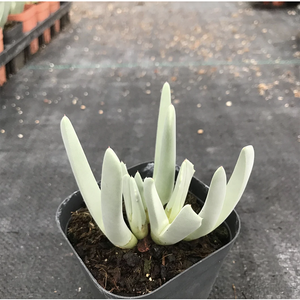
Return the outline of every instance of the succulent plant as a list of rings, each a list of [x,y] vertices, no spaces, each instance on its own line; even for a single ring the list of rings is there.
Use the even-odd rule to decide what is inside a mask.
[[[25,2],[16,2],[12,1],[11,3],[10,1],[10,14],[19,14],[23,12],[24,10]]]
[[[244,191],[251,173],[254,161],[254,150],[252,146],[243,147],[231,177],[227,184],[225,171],[223,167],[218,168],[213,176],[205,203],[199,214],[195,213],[191,206],[185,203],[190,183],[195,171],[192,163],[186,159],[182,163],[175,183],[176,151],[176,120],[175,109],[171,102],[170,84],[165,83],[162,90],[157,127],[156,143],[154,161],[153,178],[147,178],[143,180],[138,172],[133,177],[129,175],[125,164],[121,162],[113,150],[109,147],[105,152],[102,167],[101,186],[100,189],[90,167],[75,131],[69,119],[65,115],[61,121],[61,131],[64,143],[71,166],[80,191],[89,211],[100,229],[115,246],[126,249],[134,247],[138,241],[149,235],[149,226],[151,237],[155,243],[163,245],[171,245],[183,240],[189,241],[205,235],[217,228],[230,214],[240,199]],[[123,199],[130,228],[129,229],[123,217],[122,207]]]
[[[0,28],[4,28],[5,23],[6,23],[8,15],[9,15],[10,9],[10,3],[8,2],[0,2]]]

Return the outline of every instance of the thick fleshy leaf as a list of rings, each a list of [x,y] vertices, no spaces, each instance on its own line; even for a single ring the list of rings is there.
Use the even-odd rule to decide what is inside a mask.
[[[26,2],[10,2],[10,13],[8,14],[19,14],[23,12],[24,8],[24,6]]]
[[[145,212],[144,207],[135,179],[132,177],[130,177],[130,191],[131,195],[132,211],[132,219],[130,224],[131,228],[131,229],[134,234],[138,239],[142,239],[147,236],[148,232],[148,224]]]
[[[169,222],[164,210],[163,206],[156,190],[154,180],[151,178],[145,178],[144,183],[144,192],[145,200],[148,210],[148,214],[150,223],[151,233],[152,238],[160,235],[160,234],[169,224]]]
[[[166,215],[164,211],[163,206],[156,190],[154,182],[152,178],[146,178],[144,182],[144,189],[146,204],[147,204],[151,231],[151,236],[154,242],[161,245],[168,245],[176,243],[183,239],[188,235],[197,229],[201,224],[201,219],[193,210],[190,205],[186,205],[180,212],[171,224],[170,224]]]
[[[102,199],[101,204],[103,213],[102,215],[105,232],[106,237],[116,246],[125,249],[131,248],[135,246],[138,241],[127,226],[124,220],[122,210],[122,199],[123,181],[121,164],[115,152],[110,148],[108,148],[105,153],[102,167],[101,190]]]
[[[81,193],[84,201],[90,213],[97,224],[103,233],[105,232],[102,219],[101,200],[101,192],[94,176],[88,162],[79,140],[75,131],[68,117],[64,116],[61,121],[60,126],[62,137],[72,170],[78,186]]]
[[[157,244],[164,245],[171,245],[176,243],[182,240],[201,226],[202,218],[196,214],[190,205],[185,205],[181,210],[174,220],[159,236],[154,236],[154,240]]]
[[[125,174],[123,177],[123,195],[125,207],[126,215],[127,213],[127,218],[130,224],[132,221],[132,203],[131,199],[130,182],[130,178],[129,174]]]
[[[252,145],[248,145],[241,150],[240,154],[231,177],[227,185],[225,198],[223,208],[221,212],[215,227],[216,228],[228,217],[235,207],[239,201],[245,189],[247,184],[253,167],[254,161],[254,149]]]
[[[134,177],[135,180],[141,196],[143,204],[145,211],[147,211],[147,209],[144,197],[144,183],[142,178],[139,172],[137,171]]]
[[[7,18],[9,14],[10,10],[10,4],[11,6],[10,2],[0,2],[0,28],[4,28],[5,23],[7,22]]]
[[[127,174],[128,174],[127,168],[125,163],[124,162],[120,162],[121,166],[122,174],[123,176]]]
[[[170,199],[166,207],[165,211],[170,223],[175,219],[184,205],[192,178],[195,171],[194,166],[188,159],[184,160],[180,168],[176,181],[175,187],[172,194]]]
[[[203,219],[200,227],[195,231],[188,236],[185,240],[191,240],[199,238],[206,235],[214,230],[217,221],[219,217],[223,207],[226,191],[226,174],[224,168],[220,167],[216,171],[213,176],[205,203],[199,214],[199,216]]]
[[[160,158],[158,164],[155,160],[154,165],[157,169],[157,173],[154,179],[156,188],[163,205],[167,203],[171,196],[174,186],[175,173],[176,153],[176,120],[175,109],[173,105],[171,104],[168,109],[165,121],[163,133],[162,138],[162,142],[159,156]]]
[[[154,161],[155,163],[153,173],[153,178],[155,179],[157,175],[158,170],[158,166],[160,162],[160,157],[163,139],[163,133],[165,121],[167,114],[168,109],[170,104],[171,104],[171,96],[170,85],[166,82],[163,86],[161,94],[160,104],[158,117],[157,126],[156,140],[155,149]]]

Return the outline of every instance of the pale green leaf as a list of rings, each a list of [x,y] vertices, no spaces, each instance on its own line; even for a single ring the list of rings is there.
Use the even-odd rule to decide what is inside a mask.
[[[148,210],[148,214],[150,223],[151,233],[152,238],[156,236],[159,236],[162,231],[169,225],[169,222],[164,210],[163,206],[157,192],[155,187],[154,180],[151,178],[145,178],[144,183],[144,192],[145,200]]]
[[[130,182],[130,178],[129,174],[125,174],[123,177],[123,195],[125,207],[126,212],[129,223],[133,222],[132,221],[132,203],[131,199]]]
[[[156,188],[163,205],[167,203],[171,196],[174,186],[175,173],[176,157],[176,121],[175,108],[171,103],[168,108],[163,131],[161,148],[159,158],[160,156],[159,162],[154,161],[154,168],[157,167],[157,173],[154,179]]]
[[[105,153],[103,161],[102,169],[101,188],[102,200],[101,202],[103,214],[102,215],[105,232],[106,237],[116,246],[125,249],[134,247],[138,241],[127,226],[124,220],[122,210],[122,195],[123,185],[122,170],[120,162],[114,151],[110,148],[108,148]]]
[[[171,104],[171,96],[170,85],[166,82],[163,86],[161,94],[160,104],[157,125],[156,141],[155,145],[154,166],[153,174],[153,178],[156,179],[157,174],[158,170],[158,166],[160,163],[160,158],[163,140],[163,134],[165,121],[167,114],[168,109],[170,104]]]
[[[206,235],[214,230],[217,221],[219,217],[223,207],[226,191],[226,174],[224,168],[220,166],[214,174],[212,179],[206,200],[203,207],[198,215],[203,219],[201,226],[187,237],[186,240],[191,240],[199,238]]]
[[[215,227],[216,228],[228,217],[235,207],[239,201],[245,189],[247,184],[253,167],[254,161],[254,150],[252,145],[244,147],[241,151],[235,167],[231,177],[227,185],[226,190],[226,194],[224,202],[223,208],[216,224]]]
[[[184,205],[188,192],[191,181],[192,178],[195,171],[194,166],[188,159],[184,160],[180,168],[176,181],[175,187],[171,196],[170,200],[167,205],[165,211],[170,223],[173,221],[180,211]]]
[[[85,203],[90,213],[97,224],[103,233],[105,232],[102,219],[101,200],[101,192],[87,160],[79,140],[73,127],[68,117],[64,116],[61,121],[60,125],[62,137],[73,173],[82,196]]]
[[[185,205],[181,210],[174,220],[159,236],[154,236],[154,240],[157,244],[164,245],[169,245],[174,244],[182,240],[201,226],[202,218],[196,214],[190,205]]]
[[[132,211],[132,218],[130,226],[133,233],[138,239],[143,239],[148,233],[148,224],[146,216],[144,207],[135,179],[132,177],[130,177],[130,191],[131,195]]]
[[[10,10],[10,14],[19,14],[23,12],[24,10],[24,8],[25,2],[10,2],[11,5]]]
[[[10,2],[0,2],[0,28],[2,28],[3,30],[5,23],[6,25],[8,14],[9,16],[10,6]]]
[[[137,171],[134,177],[135,180],[141,196],[143,204],[145,211],[147,211],[147,209],[144,197],[144,183],[142,178],[139,172]]]
[[[124,162],[120,162],[122,171],[122,175],[124,176],[124,175],[128,174],[127,168],[125,163]]]

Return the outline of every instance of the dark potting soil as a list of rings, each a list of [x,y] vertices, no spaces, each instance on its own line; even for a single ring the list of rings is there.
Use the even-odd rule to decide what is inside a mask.
[[[118,295],[127,296],[137,296],[146,294],[156,289],[169,280],[229,242],[230,238],[228,230],[225,225],[221,225],[211,233],[206,236],[200,238],[189,242],[182,241],[174,245],[164,246],[155,244],[149,236],[139,242],[137,246],[129,250],[125,250],[115,247],[100,230],[92,218],[87,208],[82,208],[73,213],[68,227],[68,238],[76,251],[91,273],[100,285],[108,291]],[[189,193],[186,203],[190,203],[195,211],[199,212],[201,208],[198,204],[196,197]]]

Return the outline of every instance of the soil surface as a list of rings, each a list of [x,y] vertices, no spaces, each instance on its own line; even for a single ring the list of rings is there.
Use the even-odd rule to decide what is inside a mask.
[[[182,241],[174,245],[166,246],[156,245],[149,236],[139,242],[137,246],[129,250],[125,250],[115,247],[100,230],[92,218],[87,208],[82,208],[73,213],[68,228],[68,238],[75,249],[91,273],[102,287],[115,294],[126,296],[137,296],[146,294],[156,289],[169,280],[218,249],[228,242],[230,238],[228,230],[226,226],[222,225],[208,235],[193,241],[188,242]],[[196,204],[196,199],[193,195],[189,194],[186,201],[190,203],[196,212],[200,210],[200,206]]]

